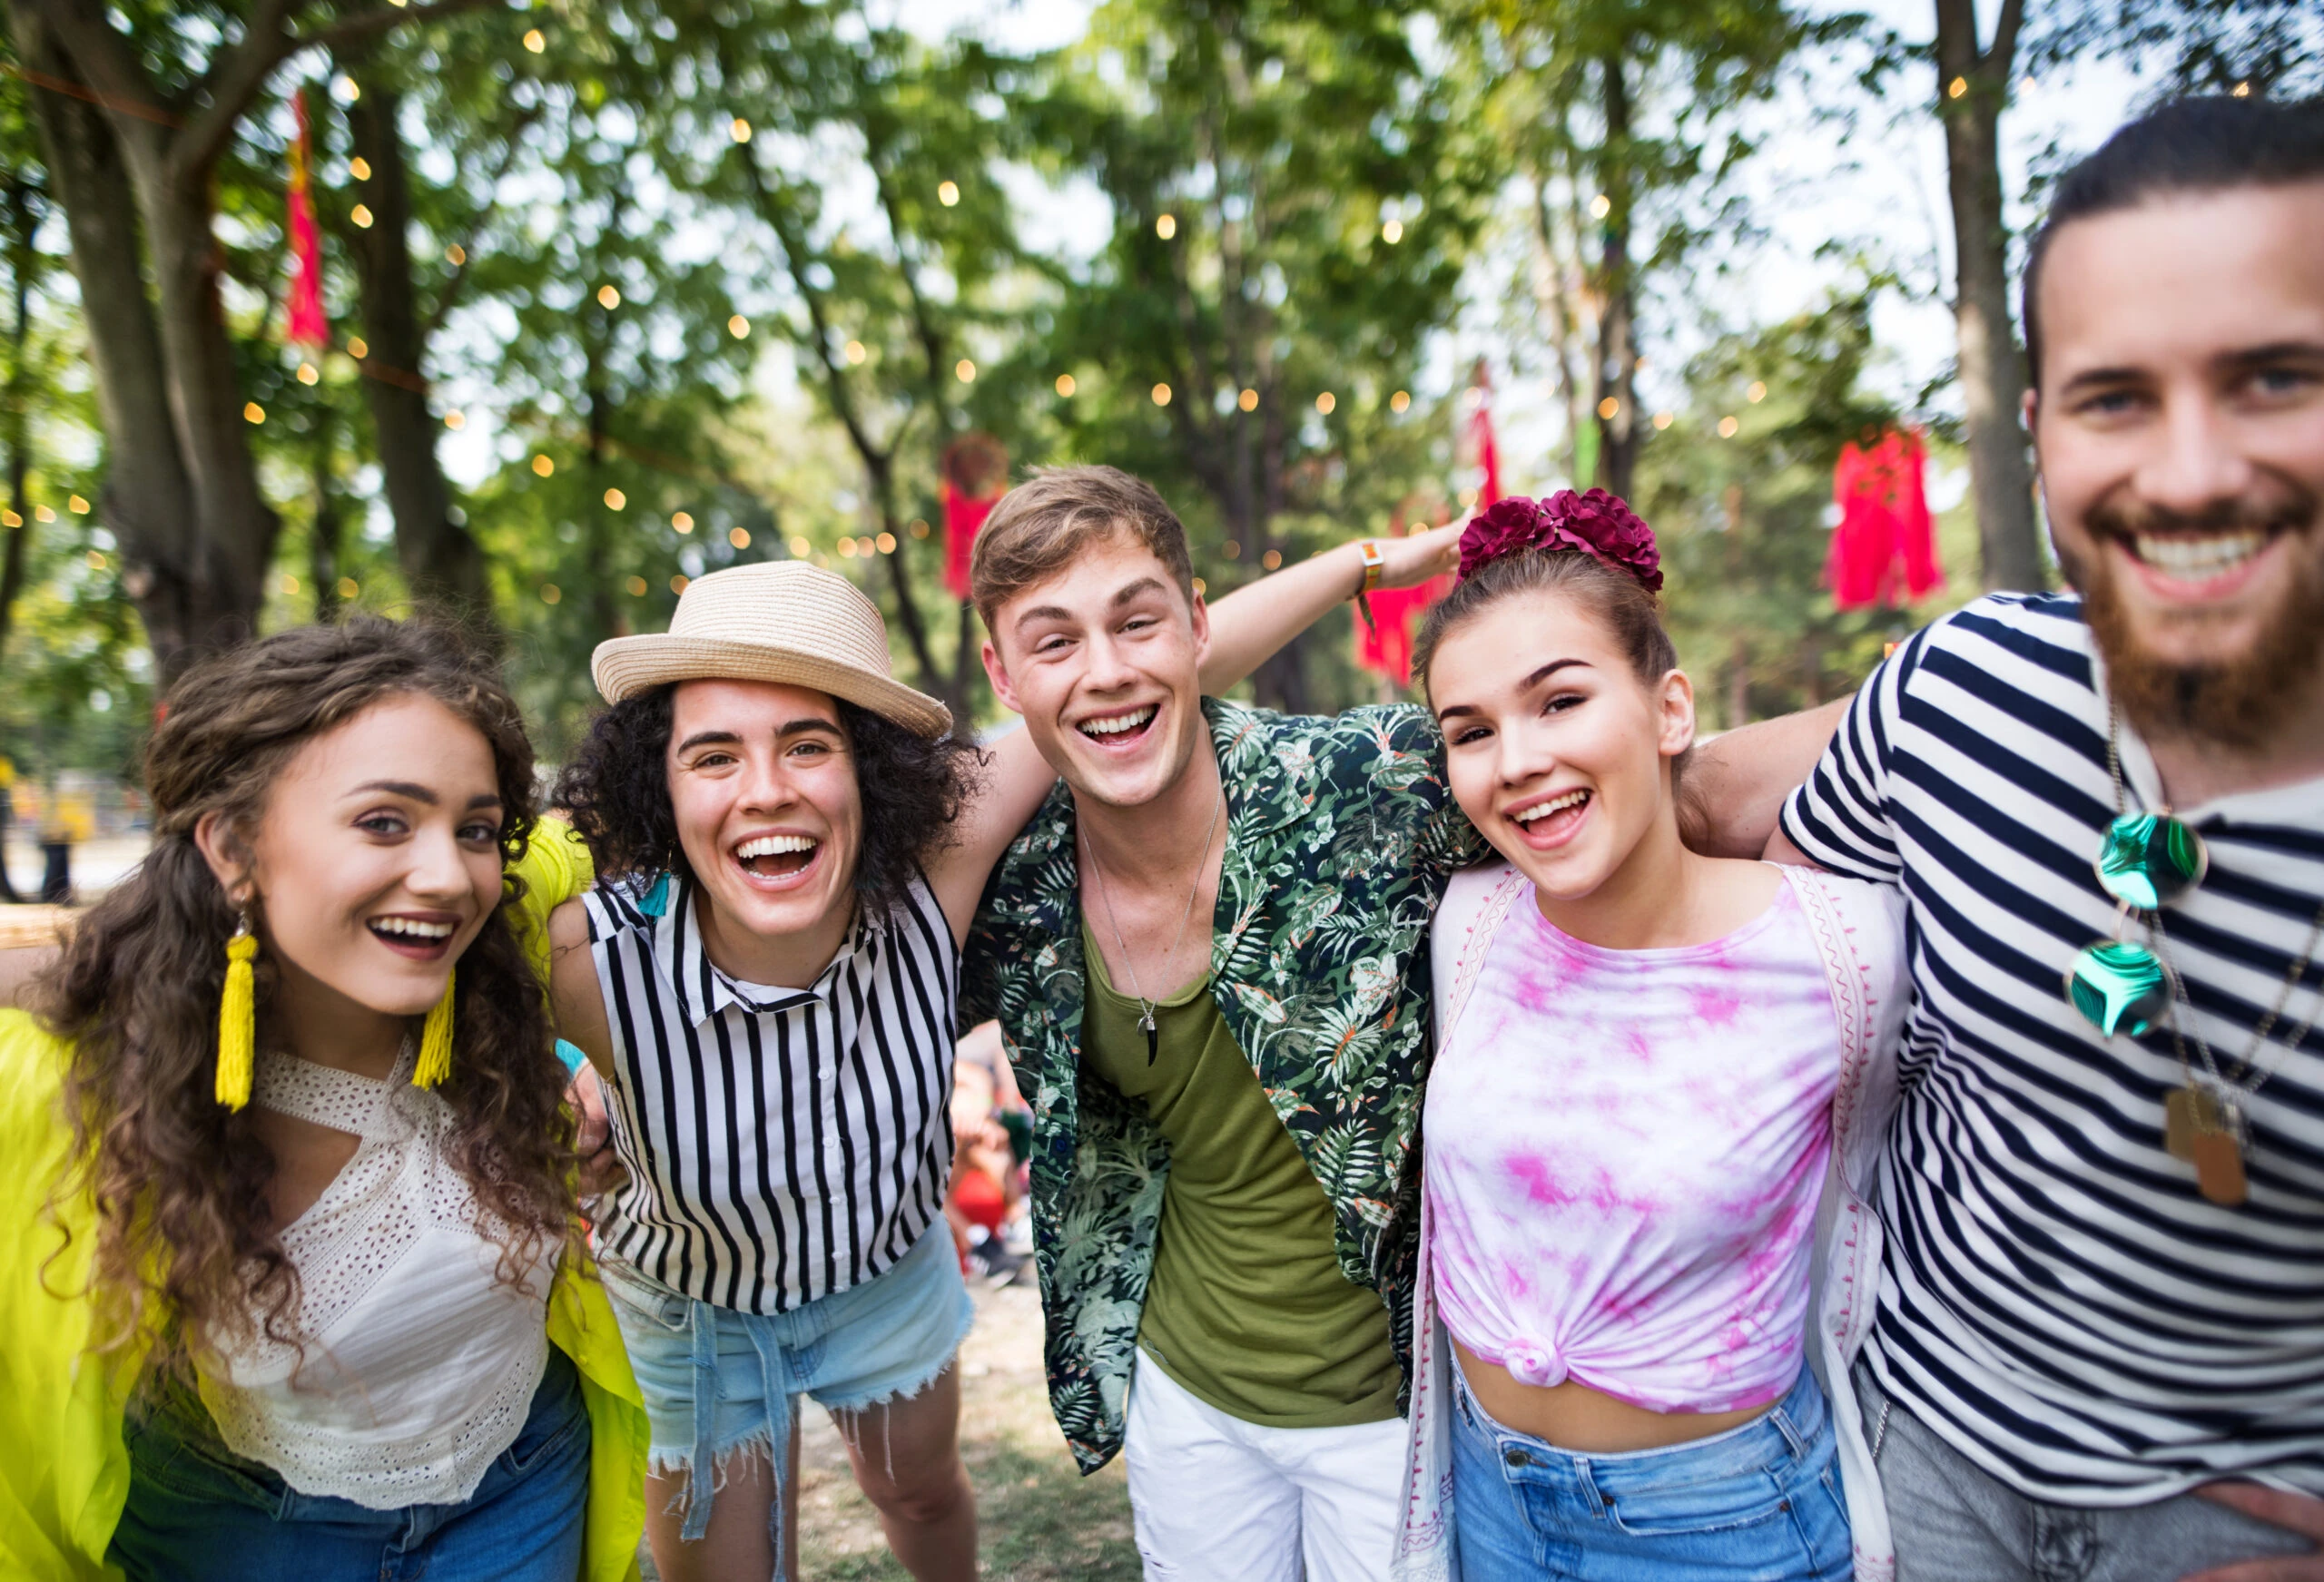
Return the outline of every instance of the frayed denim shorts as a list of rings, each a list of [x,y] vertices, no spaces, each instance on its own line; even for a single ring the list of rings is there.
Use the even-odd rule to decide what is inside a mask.
[[[785,1479],[793,1398],[803,1393],[834,1413],[856,1410],[921,1392],[952,1362],[974,1314],[947,1225],[940,1219],[897,1263],[868,1281],[782,1314],[761,1316],[696,1302],[610,1258],[600,1266],[645,1402],[651,1428],[651,1469],[657,1475],[685,1473],[684,1539],[696,1540],[706,1531],[719,1468],[739,1449],[765,1453],[780,1487]],[[776,1500],[769,1520],[774,1531],[782,1502]]]

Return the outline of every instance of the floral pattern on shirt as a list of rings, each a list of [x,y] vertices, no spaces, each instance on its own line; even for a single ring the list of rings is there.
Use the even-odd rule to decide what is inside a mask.
[[[1341,1271],[1387,1303],[1398,1361],[1407,1371],[1417,1224],[1417,1130],[1429,1053],[1427,928],[1450,875],[1485,851],[1448,791],[1441,736],[1424,712],[1411,706],[1363,707],[1334,717],[1289,717],[1206,699],[1205,706],[1226,787],[1228,828],[1213,933],[1212,992],[1261,1084],[1333,1207]],[[1032,1209],[1053,1411],[1085,1472],[1118,1452],[1168,1166],[1167,1142],[1142,1109],[1081,1064],[1084,983],[1074,802],[1060,784],[997,865],[971,932],[963,969],[962,1025],[996,1016],[1035,1117]]]

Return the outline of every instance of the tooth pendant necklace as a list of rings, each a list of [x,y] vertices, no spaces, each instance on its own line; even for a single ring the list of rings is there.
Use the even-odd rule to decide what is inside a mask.
[[[1145,996],[1111,903],[1110,888],[1096,858],[1095,846],[1084,837],[1083,841],[1093,874],[1097,877],[1109,927],[1116,938],[1123,967],[1142,1011],[1137,1025],[1146,1037],[1148,1066],[1154,1066],[1158,1057],[1157,1002]],[[1224,801],[1223,787],[1206,829],[1180,924],[1164,959],[1166,964],[1174,959],[1183,942],[1206,863],[1211,840],[1216,833]]]

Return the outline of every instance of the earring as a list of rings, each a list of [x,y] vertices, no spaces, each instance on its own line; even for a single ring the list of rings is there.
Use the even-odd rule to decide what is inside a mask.
[[[448,978],[441,997],[428,1011],[423,1027],[420,1047],[411,1080],[415,1086],[433,1089],[449,1075],[455,1010],[456,973]]]
[[[248,1103],[251,1091],[255,1043],[254,971],[252,964],[258,947],[246,909],[240,915],[236,931],[226,943],[227,968],[219,1016],[219,1042],[214,1092],[217,1102],[230,1110],[240,1110]]]

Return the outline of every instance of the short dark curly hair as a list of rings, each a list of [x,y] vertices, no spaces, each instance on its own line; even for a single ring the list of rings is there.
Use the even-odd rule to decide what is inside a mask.
[[[971,789],[971,774],[985,760],[979,748],[950,735],[926,738],[845,700],[832,700],[851,745],[862,809],[862,837],[854,889],[868,915],[885,916],[899,904],[929,860],[955,842],[955,824]],[[553,788],[552,804],[568,813],[603,879],[643,879],[666,871],[694,878],[680,842],[668,784],[666,757],[672,727],[674,683],[634,694],[602,712]]]

